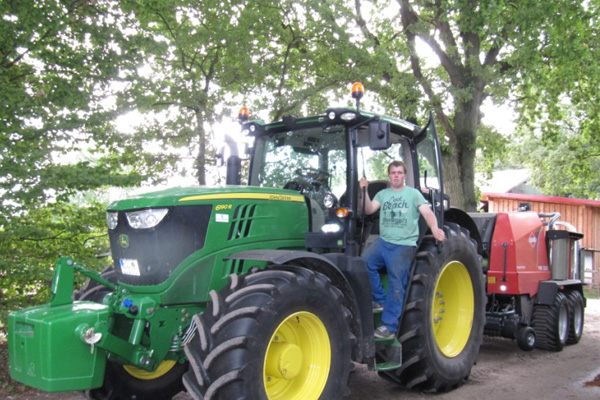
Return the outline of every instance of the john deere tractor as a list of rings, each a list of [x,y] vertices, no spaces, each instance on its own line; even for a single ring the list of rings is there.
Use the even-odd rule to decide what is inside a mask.
[[[10,375],[16,380],[45,391],[81,391],[90,399],[168,399],[185,389],[196,399],[301,400],[337,400],[348,395],[347,382],[354,363],[361,363],[401,386],[426,391],[444,391],[459,386],[468,376],[477,356],[485,322],[485,295],[481,258],[468,230],[444,216],[449,209],[440,170],[440,153],[434,120],[422,128],[410,122],[361,111],[359,101],[362,91],[356,87],[356,107],[327,109],[323,114],[304,118],[288,117],[269,124],[245,118],[241,130],[254,141],[244,156],[233,151],[228,160],[227,187],[175,188],[118,201],[108,205],[107,218],[113,265],[101,274],[91,272],[71,258],[61,258],[56,264],[51,299],[46,305],[13,312],[9,318]],[[373,311],[368,272],[360,255],[378,233],[377,216],[364,216],[358,181],[365,168],[385,164],[397,158],[408,164],[407,184],[424,191],[448,239],[438,244],[423,225],[398,333],[393,339],[374,339],[374,329],[380,324],[381,312]],[[73,295],[73,273],[84,273],[89,279],[84,289]],[[249,157],[248,185],[240,185],[241,157]],[[368,186],[370,196],[387,186],[384,178]],[[385,179],[385,166],[368,171],[370,176],[382,170]]]

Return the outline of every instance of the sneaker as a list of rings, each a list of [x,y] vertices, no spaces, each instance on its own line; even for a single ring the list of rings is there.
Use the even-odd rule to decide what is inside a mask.
[[[373,311],[381,311],[383,310],[383,306],[379,303],[373,301],[372,304]]]
[[[375,338],[386,339],[390,339],[395,337],[395,333],[388,330],[388,328],[384,326],[380,326],[380,327],[376,329],[374,334]]]

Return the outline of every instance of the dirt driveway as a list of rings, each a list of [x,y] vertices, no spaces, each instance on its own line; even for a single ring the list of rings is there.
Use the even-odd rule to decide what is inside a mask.
[[[588,300],[585,318],[584,334],[579,344],[566,347],[563,351],[557,353],[537,350],[530,352],[520,352],[515,342],[502,339],[485,338],[477,365],[473,368],[471,377],[465,385],[449,393],[435,395],[406,391],[380,378],[376,374],[359,365],[350,378],[351,395],[346,400],[430,399],[435,400],[530,400],[600,400],[600,300]],[[34,394],[18,396],[8,396],[6,400],[82,400],[79,395],[72,393],[58,393],[54,394]],[[190,396],[183,392],[175,398],[178,400],[189,400]]]

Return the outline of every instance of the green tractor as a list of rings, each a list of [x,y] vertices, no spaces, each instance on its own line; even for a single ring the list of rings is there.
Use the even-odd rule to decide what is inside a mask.
[[[184,389],[195,399],[302,400],[336,400],[348,395],[348,379],[355,363],[365,364],[383,378],[410,389],[445,392],[465,382],[475,361],[482,341],[485,307],[484,278],[477,244],[458,222],[467,214],[450,209],[443,190],[438,139],[433,119],[422,129],[407,121],[360,111],[358,94],[355,108],[333,108],[320,115],[305,118],[285,117],[279,122],[242,121],[242,131],[254,140],[246,151],[250,161],[246,187],[240,185],[241,159],[234,147],[227,161],[227,187],[176,188],[113,202],[107,209],[108,230],[114,264],[98,275],[66,257],[56,263],[51,300],[45,305],[13,312],[9,317],[10,372],[13,379],[45,391],[81,391],[90,399],[169,399]],[[374,328],[380,323],[381,313],[373,310],[368,274],[360,253],[378,233],[377,216],[363,216],[358,183],[360,166],[388,163],[388,159],[402,159],[409,167],[406,183],[425,192],[448,238],[440,244],[423,228],[397,336],[391,339],[374,339]],[[75,270],[89,278],[84,288],[72,296]],[[387,185],[384,180],[372,182],[368,189],[371,196]]]

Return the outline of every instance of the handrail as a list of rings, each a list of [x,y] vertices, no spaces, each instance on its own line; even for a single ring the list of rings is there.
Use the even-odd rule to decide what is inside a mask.
[[[555,213],[538,213],[539,217],[543,219],[544,218],[550,218],[549,222],[544,221],[544,225],[548,226],[548,230],[554,229],[553,228],[553,226],[556,221],[560,218],[561,214],[557,212],[553,212]]]

